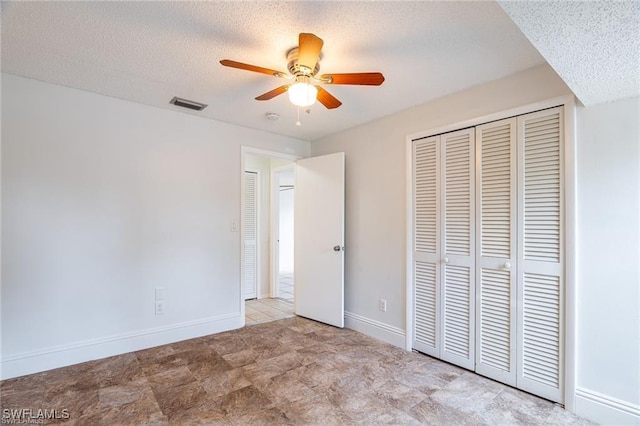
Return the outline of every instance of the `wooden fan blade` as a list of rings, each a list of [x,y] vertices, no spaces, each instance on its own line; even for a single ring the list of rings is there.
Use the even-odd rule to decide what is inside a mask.
[[[254,72],[261,73],[278,77],[285,77],[287,74],[279,71],[265,68],[235,61],[226,59],[219,61],[224,66],[240,69],[246,70]]]
[[[309,69],[309,72],[313,71],[318,61],[323,44],[323,40],[311,33],[300,33],[299,36],[298,59],[298,64]]]
[[[338,107],[342,105],[342,102],[340,101],[320,86],[315,86],[318,90],[317,100],[321,103],[328,109],[333,109]]]
[[[261,101],[265,100],[269,100],[277,96],[286,92],[290,86],[291,85],[284,85],[277,88],[263,94],[255,98],[257,100]]]
[[[320,77],[320,79],[323,83],[330,84],[360,85],[372,85],[379,86],[385,81],[384,76],[378,72],[371,72],[367,73],[355,73],[333,74],[325,74]]]

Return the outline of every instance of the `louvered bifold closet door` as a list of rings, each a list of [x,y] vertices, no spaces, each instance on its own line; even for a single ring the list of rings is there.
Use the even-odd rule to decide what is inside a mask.
[[[257,297],[257,239],[258,235],[257,231],[258,209],[258,176],[256,172],[245,171],[245,175],[243,225],[243,232],[244,238],[243,245],[243,249],[242,290],[244,299],[251,299]]]
[[[474,161],[475,141],[475,133],[473,128],[441,135],[441,182],[442,193],[441,212],[442,216],[441,227],[443,254],[441,266],[442,285],[441,296],[441,359],[469,369],[474,369],[475,303],[475,185]]]
[[[476,133],[476,229],[476,372],[513,386],[516,385],[516,203],[516,119],[512,118],[477,126]]]
[[[563,252],[563,115],[562,106],[518,117],[518,269],[517,273],[518,289],[518,302],[517,387],[557,402],[563,402],[563,309],[564,299]]]
[[[415,328],[413,345],[414,349],[436,357],[440,357],[438,337],[439,322],[438,318],[439,308],[439,290],[438,285],[440,278],[439,266],[440,262],[440,197],[439,193],[440,181],[439,171],[440,161],[440,136],[413,141],[413,147],[414,217],[414,298],[415,302],[414,319]]]

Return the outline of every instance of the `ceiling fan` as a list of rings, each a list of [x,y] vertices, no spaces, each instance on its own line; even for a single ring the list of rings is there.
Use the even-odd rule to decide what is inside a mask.
[[[287,53],[288,69],[289,73],[279,71],[225,59],[219,62],[224,66],[256,72],[290,80],[291,82],[263,94],[254,99],[261,101],[269,100],[288,91],[290,101],[295,105],[303,107],[312,105],[317,100],[327,108],[332,110],[343,104],[320,85],[322,84],[363,85],[380,86],[384,81],[384,76],[378,72],[330,74],[317,75],[319,71],[319,62],[323,40],[312,33],[299,33],[299,46],[292,49]]]

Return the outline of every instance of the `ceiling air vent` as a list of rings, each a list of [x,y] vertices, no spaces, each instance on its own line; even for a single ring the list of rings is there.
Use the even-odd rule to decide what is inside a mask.
[[[207,105],[205,104],[177,97],[173,97],[170,102],[170,104],[198,111],[202,111],[203,109],[207,107]]]

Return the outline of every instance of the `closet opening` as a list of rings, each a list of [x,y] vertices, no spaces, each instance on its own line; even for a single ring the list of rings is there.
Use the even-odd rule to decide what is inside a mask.
[[[564,251],[573,241],[570,222],[572,184],[566,182],[572,171],[573,144],[571,100],[544,102],[454,125],[407,136],[408,190],[409,201],[407,259],[407,349],[427,354],[552,401],[571,405],[575,389],[571,374],[575,361],[571,337],[574,322],[572,256]]]

